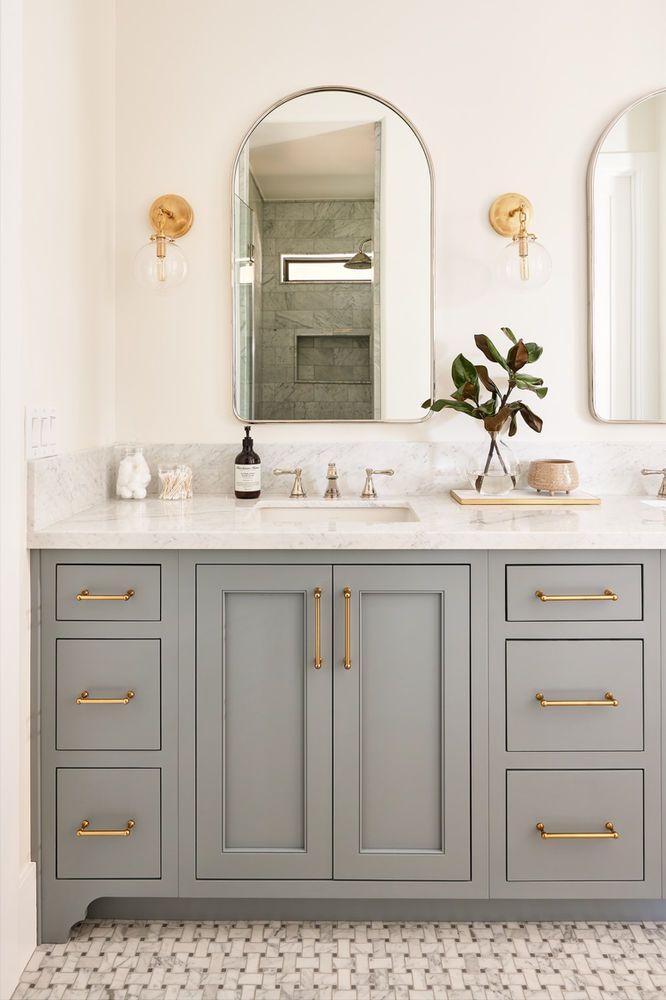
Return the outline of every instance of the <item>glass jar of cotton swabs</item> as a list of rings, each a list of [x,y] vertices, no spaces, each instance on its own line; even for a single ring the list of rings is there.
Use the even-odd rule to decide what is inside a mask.
[[[159,499],[164,500],[184,500],[191,499],[193,495],[192,485],[193,475],[191,467],[183,464],[158,466],[159,490]]]

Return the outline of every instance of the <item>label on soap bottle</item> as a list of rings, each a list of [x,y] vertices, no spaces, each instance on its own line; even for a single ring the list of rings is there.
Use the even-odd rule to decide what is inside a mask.
[[[243,465],[235,464],[235,490],[241,492],[252,492],[261,490],[261,465]]]

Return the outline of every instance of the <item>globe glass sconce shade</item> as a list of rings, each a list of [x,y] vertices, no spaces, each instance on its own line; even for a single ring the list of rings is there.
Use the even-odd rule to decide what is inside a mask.
[[[507,244],[500,254],[497,264],[497,274],[502,282],[516,289],[536,289],[544,286],[551,276],[552,268],[552,261],[550,255],[544,246],[535,238],[531,238],[528,242],[525,255],[520,254],[514,241]]]
[[[496,272],[502,283],[515,290],[528,290],[542,287],[549,280],[552,270],[551,256],[535,234],[528,231],[533,213],[532,205],[526,197],[517,193],[507,193],[496,199],[491,206],[489,212],[489,220],[492,227],[500,236],[512,238],[504,248],[497,263]]]
[[[174,241],[166,241],[164,256],[158,256],[156,244],[158,238],[152,238],[150,242],[143,246],[136,255],[134,262],[134,272],[137,279],[143,286],[157,291],[180,284],[186,279],[188,267],[186,258],[179,246]]]
[[[139,250],[134,261],[134,272],[137,279],[143,286],[156,291],[164,290],[177,286],[185,280],[188,271],[187,260],[182,250],[175,240],[190,231],[193,220],[193,212],[188,202],[179,196],[171,194],[162,196],[154,201],[149,210],[149,217],[153,232],[148,243]]]

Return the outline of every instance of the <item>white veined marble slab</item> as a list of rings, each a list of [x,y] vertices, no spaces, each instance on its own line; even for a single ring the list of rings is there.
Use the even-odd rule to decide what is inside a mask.
[[[445,494],[422,497],[406,496],[399,499],[412,510],[416,519],[405,521],[336,520],[333,504],[345,501],[327,501],[330,517],[307,525],[306,509],[323,506],[324,500],[279,500],[279,505],[293,504],[294,518],[271,524],[261,516],[267,501],[240,501],[225,496],[195,496],[191,501],[107,501],[29,534],[30,548],[97,549],[277,549],[281,550],[352,549],[364,550],[535,549],[666,549],[666,508],[649,507],[638,497],[604,497],[601,506],[569,507],[462,507]],[[379,501],[352,501],[356,505],[396,506],[398,497]]]

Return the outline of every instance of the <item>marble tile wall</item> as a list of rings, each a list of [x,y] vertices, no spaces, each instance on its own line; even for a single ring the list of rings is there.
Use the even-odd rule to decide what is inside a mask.
[[[357,379],[345,383],[338,378],[298,379],[297,374],[297,336],[366,338],[365,349],[369,363],[372,332],[372,285],[320,284],[283,284],[280,280],[280,257],[287,253],[335,253],[355,251],[362,240],[374,235],[374,201],[264,201],[263,206],[262,261],[262,327],[256,338],[262,358],[261,381],[257,387],[256,410],[259,419],[372,419],[373,413],[371,387],[360,389]],[[300,345],[307,352],[311,345]]]
[[[362,492],[365,466],[396,469],[395,477],[378,479],[376,484],[380,497],[445,494],[452,487],[466,485],[466,471],[470,458],[478,452],[482,442],[314,442],[298,445],[262,442],[260,426],[253,429],[255,448],[262,459],[263,477],[262,496],[288,496],[290,485],[288,477],[272,477],[272,468],[299,465],[304,469],[304,485],[310,497],[324,495],[327,462],[336,462],[340,476],[339,483],[343,497],[353,498]],[[114,448],[103,448],[28,462],[28,508],[31,527],[44,527],[114,496],[116,452]],[[582,488],[601,495],[632,495],[657,492],[660,477],[642,478],[640,469],[666,467],[663,443],[653,442],[618,444],[607,442],[550,443],[544,446],[533,436],[516,442],[514,450],[521,463],[523,480],[530,459],[554,457],[573,459],[578,464]],[[148,492],[157,493],[157,466],[162,463],[187,463],[193,468],[195,493],[232,495],[234,460],[240,449],[241,428],[237,442],[230,444],[151,444],[143,448],[153,476]]]

